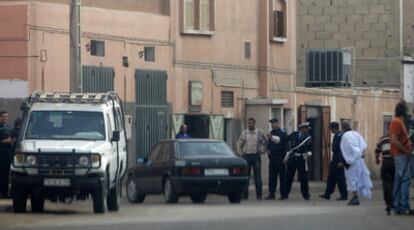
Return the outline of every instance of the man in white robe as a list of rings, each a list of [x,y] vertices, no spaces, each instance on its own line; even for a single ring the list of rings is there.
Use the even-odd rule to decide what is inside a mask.
[[[366,150],[367,146],[366,142],[358,132],[351,130],[349,122],[345,121],[341,125],[344,133],[342,137],[340,145],[341,151],[345,160],[347,165],[345,173],[347,180],[348,189],[353,195],[352,199],[347,203],[350,205],[359,205],[359,194],[370,199],[373,197],[371,192],[372,186],[372,182],[370,178],[370,173],[364,161],[364,151]]]

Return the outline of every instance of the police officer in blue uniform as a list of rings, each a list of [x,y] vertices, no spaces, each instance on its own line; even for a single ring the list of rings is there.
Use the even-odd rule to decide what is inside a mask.
[[[340,147],[340,142],[342,135],[339,129],[339,123],[335,122],[331,122],[330,125],[331,132],[334,134],[332,146],[332,160],[330,164],[329,173],[327,181],[327,187],[324,194],[318,195],[324,199],[329,200],[331,195],[334,191],[337,183],[340,195],[340,196],[337,200],[347,201],[348,197],[347,186],[346,187],[345,168],[346,162],[342,155]]]
[[[283,158],[285,157],[287,150],[287,135],[279,126],[279,122],[277,118],[274,118],[269,121],[271,124],[272,128],[271,132],[267,134],[268,141],[267,150],[268,148],[269,166],[269,195],[265,198],[268,200],[274,200],[277,186],[277,181],[279,176],[280,192],[280,199],[282,200],[286,198],[286,191],[285,187],[286,183],[286,169],[283,163]]]
[[[11,128],[7,125],[8,117],[8,113],[2,110],[0,113],[0,198],[9,198],[8,190],[9,180],[9,175],[11,160],[11,153],[15,140],[12,136]]]
[[[301,191],[302,195],[305,200],[310,200],[309,188],[308,183],[308,172],[307,159],[311,154],[311,138],[308,133],[310,126],[309,122],[306,122],[299,125],[299,131],[294,132],[288,136],[288,140],[290,144],[290,149],[289,154],[285,157],[284,162],[287,163],[287,171],[286,188],[286,192],[285,199],[287,199],[291,190],[292,185],[296,171],[297,169],[299,176]]]

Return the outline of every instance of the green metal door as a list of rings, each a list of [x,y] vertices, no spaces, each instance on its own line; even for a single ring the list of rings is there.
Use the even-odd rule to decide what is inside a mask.
[[[114,91],[114,83],[115,73],[114,68],[110,67],[94,66],[82,66],[83,76],[82,82],[83,92],[86,93],[105,93],[109,91]]]
[[[168,116],[167,111],[167,75],[166,71],[142,70],[136,70],[136,143],[137,157],[147,156],[154,145],[162,140],[167,139],[168,133],[168,129],[167,120]]]

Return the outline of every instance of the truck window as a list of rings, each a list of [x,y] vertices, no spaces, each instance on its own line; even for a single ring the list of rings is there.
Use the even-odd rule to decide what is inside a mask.
[[[60,140],[105,140],[105,129],[103,115],[101,112],[68,111],[33,111],[30,115],[27,128],[25,134],[25,139],[37,139]]]

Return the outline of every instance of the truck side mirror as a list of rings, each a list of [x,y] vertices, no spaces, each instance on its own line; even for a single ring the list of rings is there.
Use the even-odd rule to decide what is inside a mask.
[[[118,131],[113,131],[111,142],[119,142],[120,140],[120,132]]]

